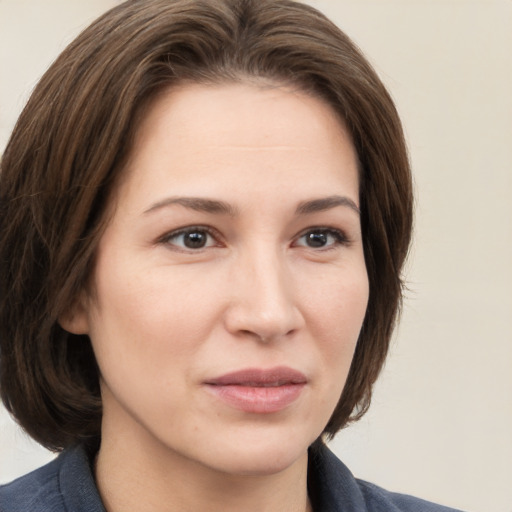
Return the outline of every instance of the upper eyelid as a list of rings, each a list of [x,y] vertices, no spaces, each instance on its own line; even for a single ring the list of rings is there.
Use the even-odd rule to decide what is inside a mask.
[[[303,230],[298,233],[295,238],[299,238],[312,231],[320,231],[336,233],[342,236],[345,240],[349,241],[350,239],[349,235],[347,234],[346,230],[331,226],[327,225],[321,225],[309,227]]]
[[[184,233],[188,233],[196,231],[204,231],[210,234],[214,233],[215,230],[214,230],[208,226],[205,226],[199,225],[197,226],[187,226],[182,228],[178,228],[174,230],[170,231],[165,235],[163,236],[176,236]]]
[[[217,230],[209,226],[201,225],[193,225],[191,226],[187,226],[169,231],[164,234],[157,239],[157,243],[167,242],[171,239],[179,236],[184,234],[196,231],[203,231],[218,241],[222,238]]]
[[[329,225],[313,225],[303,229],[299,232],[299,236],[302,233],[306,233],[312,231],[329,231],[338,232],[344,234],[345,231],[343,229]]]

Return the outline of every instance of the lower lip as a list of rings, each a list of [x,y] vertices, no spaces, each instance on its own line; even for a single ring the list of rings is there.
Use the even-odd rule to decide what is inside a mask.
[[[207,389],[227,404],[235,408],[248,413],[266,414],[278,412],[289,406],[298,399],[305,385],[305,383],[299,384],[289,384],[273,387],[258,387],[238,385],[208,385]]]

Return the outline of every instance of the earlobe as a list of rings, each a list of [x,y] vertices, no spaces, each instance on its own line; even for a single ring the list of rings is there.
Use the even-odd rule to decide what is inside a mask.
[[[67,309],[58,319],[59,324],[63,329],[72,334],[80,335],[89,334],[89,325],[87,312],[87,308],[85,307],[83,297],[74,302],[74,304]]]

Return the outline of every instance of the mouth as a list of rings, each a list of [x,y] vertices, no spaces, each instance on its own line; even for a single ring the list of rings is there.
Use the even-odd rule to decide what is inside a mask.
[[[278,367],[270,369],[261,369],[251,368],[230,373],[205,381],[206,389],[216,397],[229,406],[247,413],[262,414],[275,413],[287,408],[298,399],[307,383],[307,377],[299,371],[286,367]]]

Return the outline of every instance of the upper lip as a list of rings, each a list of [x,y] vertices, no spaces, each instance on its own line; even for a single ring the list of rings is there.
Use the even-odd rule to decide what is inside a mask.
[[[205,381],[205,384],[222,386],[233,385],[258,387],[269,386],[277,386],[295,384],[305,384],[307,380],[306,376],[299,371],[288,367],[282,366],[268,369],[248,368],[228,373]]]

